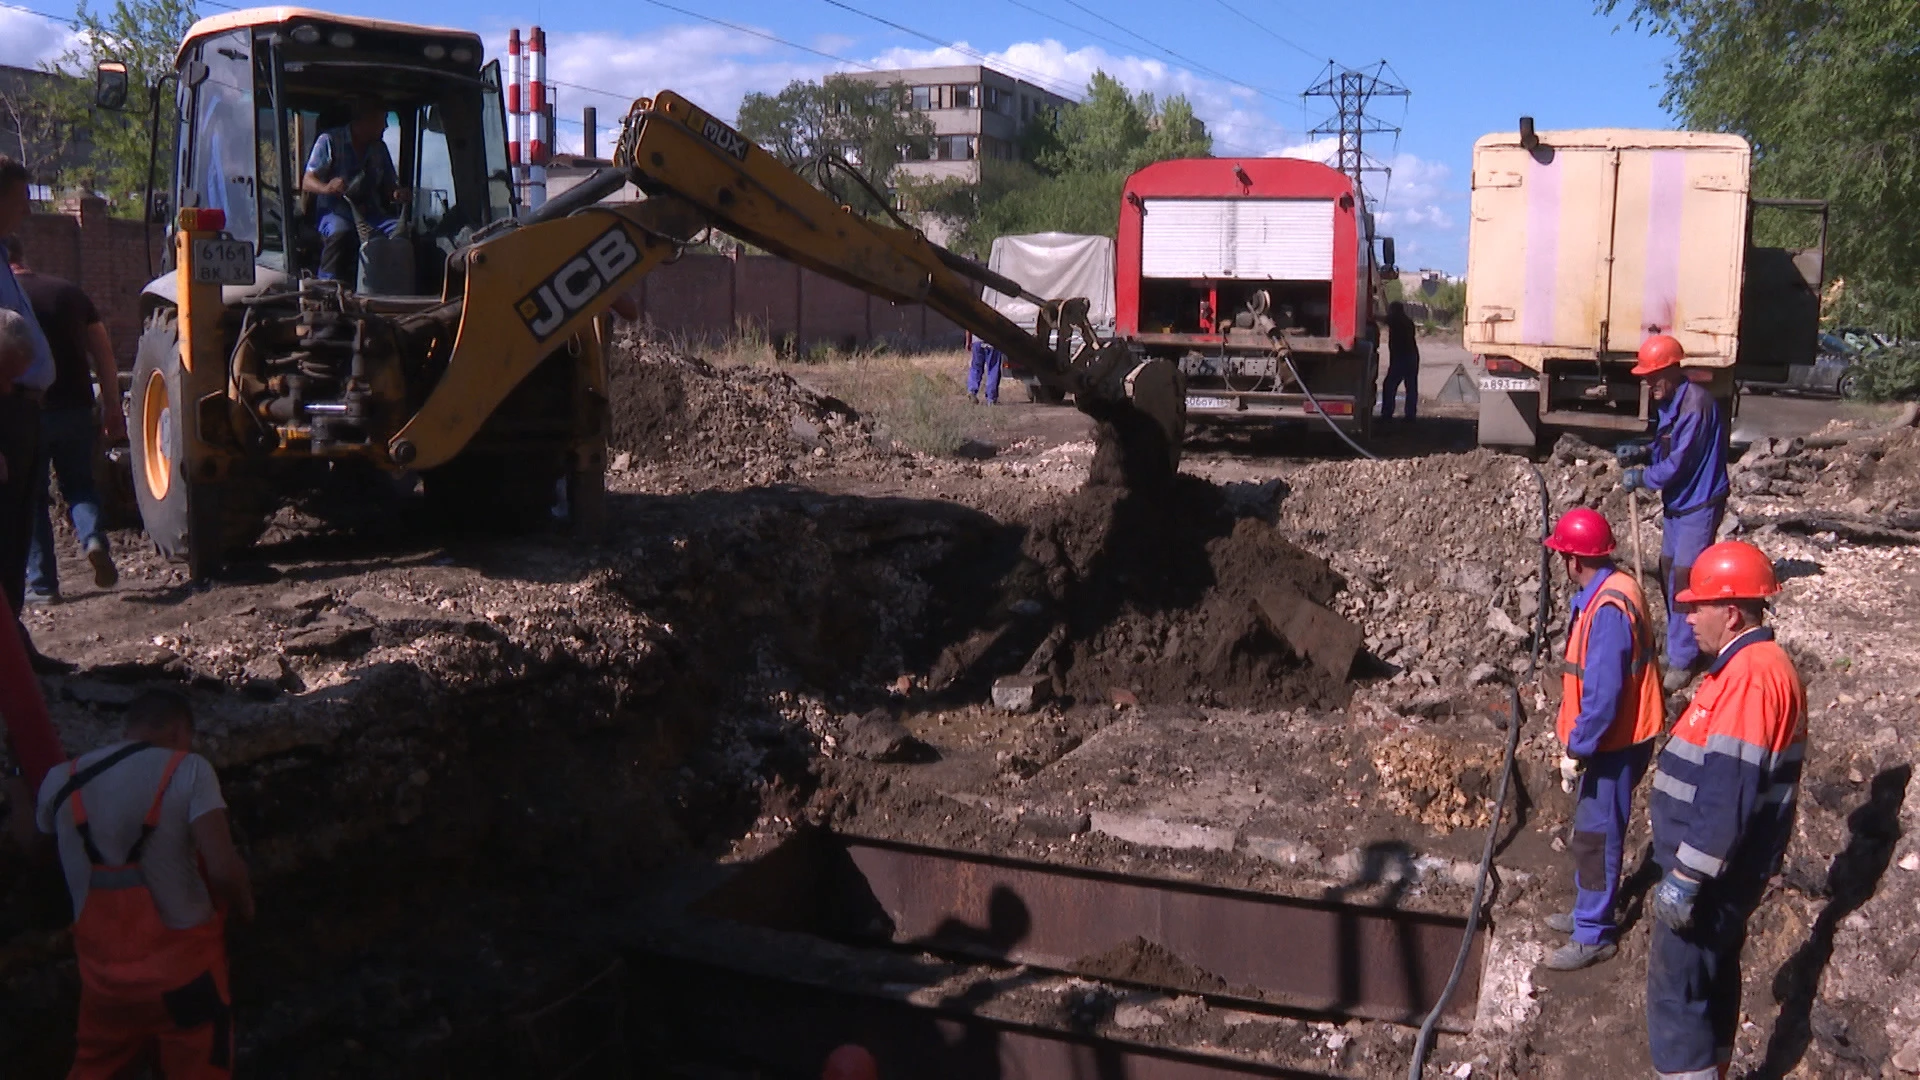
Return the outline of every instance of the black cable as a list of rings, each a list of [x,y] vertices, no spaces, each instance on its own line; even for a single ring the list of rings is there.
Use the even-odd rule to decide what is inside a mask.
[[[1329,428],[1357,453],[1370,460],[1379,461],[1378,456],[1363,448],[1341,429],[1324,410],[1293,364],[1290,356],[1283,352],[1280,357],[1293,377],[1317,412],[1327,424]],[[1371,409],[1372,403],[1370,398],[1363,407]]]
[[[1505,754],[1495,806],[1489,826],[1463,940],[1448,981],[1435,1005],[1421,1027],[1408,1072],[1408,1080],[1421,1080],[1426,1059],[1438,1021],[1459,985],[1469,958],[1474,935],[1478,928],[1515,761],[1524,714],[1518,686],[1510,686],[1510,716]],[[1550,557],[1543,542],[1540,547],[1539,586],[1536,607],[1535,631],[1528,666],[1529,680],[1537,673],[1546,635],[1547,610],[1550,597]],[[1551,506],[1545,478],[1536,465],[1527,463],[1539,490],[1541,515],[1541,541],[1545,540],[1550,528]]]

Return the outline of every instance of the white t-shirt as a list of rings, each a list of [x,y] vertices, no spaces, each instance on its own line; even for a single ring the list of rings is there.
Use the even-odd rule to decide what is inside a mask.
[[[199,863],[189,824],[207,813],[226,808],[214,770],[206,758],[190,753],[182,760],[167,789],[157,827],[143,850],[141,866],[163,923],[173,929],[186,929],[206,923],[215,912]],[[122,861],[137,839],[172,751],[155,747],[140,751],[115,764],[81,788],[96,848],[111,865]],[[38,795],[37,823],[41,832],[55,836],[77,919],[85,905],[91,873],[90,862],[73,820],[72,795],[52,814],[48,805],[70,778],[64,765],[49,772]],[[79,757],[80,771],[128,744],[124,740]]]

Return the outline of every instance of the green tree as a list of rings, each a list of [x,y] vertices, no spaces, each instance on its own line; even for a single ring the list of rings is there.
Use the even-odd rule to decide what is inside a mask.
[[[197,17],[191,0],[115,0],[112,7],[97,12],[82,4],[76,8],[75,22],[78,42],[47,69],[68,78],[50,80],[37,96],[33,107],[44,111],[51,132],[52,158],[58,158],[84,134],[91,149],[82,159],[60,170],[54,184],[62,190],[95,192],[106,198],[113,213],[123,216],[143,216],[149,157],[149,115],[157,92],[161,114],[156,159],[160,164],[154,184],[163,186],[173,154],[173,134],[169,120],[175,83],[158,84],[172,69],[180,42]],[[92,106],[93,65],[102,60],[117,60],[127,64],[130,86],[125,112],[106,112]]]
[[[821,82],[794,81],[778,94],[748,93],[741,103],[737,121],[742,133],[843,202],[868,215],[884,209],[854,181],[826,163],[831,158],[843,159],[883,198],[891,188],[892,172],[912,148],[928,146],[935,132],[924,113],[900,106],[906,101],[904,85],[878,86],[842,76],[829,76]]]
[[[1666,105],[1690,128],[1737,132],[1747,137],[1754,147],[1753,189],[1757,195],[1826,198],[1832,207],[1827,277],[1845,281],[1827,315],[1840,322],[1858,322],[1903,333],[1920,330],[1920,245],[1909,223],[1920,219],[1920,112],[1914,105],[1920,70],[1920,4],[1906,0],[1599,0],[1601,12],[1624,10],[1634,25],[1671,38],[1677,47],[1666,73]]]

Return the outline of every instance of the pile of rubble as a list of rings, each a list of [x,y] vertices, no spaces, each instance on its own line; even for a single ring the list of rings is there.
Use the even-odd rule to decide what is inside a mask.
[[[782,372],[756,367],[718,369],[701,359],[677,353],[646,338],[631,333],[618,339],[610,363],[613,429],[609,440],[612,472],[641,474],[649,490],[683,491],[709,487],[739,488],[765,485],[791,479],[816,467],[828,467],[875,455],[872,425],[842,401],[810,390]]]

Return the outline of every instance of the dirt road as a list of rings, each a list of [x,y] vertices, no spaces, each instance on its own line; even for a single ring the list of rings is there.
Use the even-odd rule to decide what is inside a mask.
[[[549,1076],[576,1062],[591,1075],[749,1076],[727,1046],[685,1046],[654,1009],[635,958],[695,935],[687,904],[805,827],[1342,904],[1461,914],[1490,808],[1511,681],[1528,713],[1472,1031],[1440,1040],[1434,1075],[1575,1077],[1643,1075],[1644,871],[1634,873],[1622,958],[1570,976],[1535,967],[1555,941],[1539,921],[1568,902],[1567,803],[1553,776],[1555,682],[1530,675],[1539,569],[1540,500],[1525,462],[1473,449],[1470,412],[1449,409],[1380,439],[1387,461],[1360,462],[1314,431],[1205,432],[1189,446],[1184,480],[1157,501],[1086,486],[1090,429],[1070,408],[966,405],[950,358],[769,370],[718,368],[644,348],[618,369],[610,542],[588,549],[551,535],[504,538],[447,532],[392,495],[313,498],[283,512],[235,579],[199,588],[123,534],[124,585],[28,615],[41,647],[81,666],[44,682],[69,750],[100,745],[141,686],[188,688],[261,889],[262,922],[233,932],[242,1066],[273,1076]],[[1737,465],[1730,526],[1768,549],[1789,580],[1776,609],[1781,636],[1809,679],[1815,727],[1795,848],[1754,927],[1738,1066],[1756,1076],[1890,1076],[1920,1053],[1920,859],[1910,765],[1920,728],[1912,612],[1920,608],[1920,432],[1829,451],[1759,446]],[[1143,990],[1110,972],[1140,970],[1140,956],[1045,980],[1002,964],[942,960],[931,999],[1022,1023],[1356,1079],[1404,1074],[1413,1037],[1405,1024],[1213,1005],[1191,992]],[[58,881],[0,851],[0,1055],[11,1078],[62,1075],[75,981]],[[910,940],[881,949],[704,922],[716,948],[765,952],[826,979],[932,964]],[[1328,676],[1261,612],[1281,586],[1357,627],[1363,659],[1343,679]],[[1624,521],[1612,459],[1571,448],[1541,464],[1554,508],[1587,502]],[[991,708],[991,682],[1021,671],[1045,679],[1055,697],[1030,713]]]

